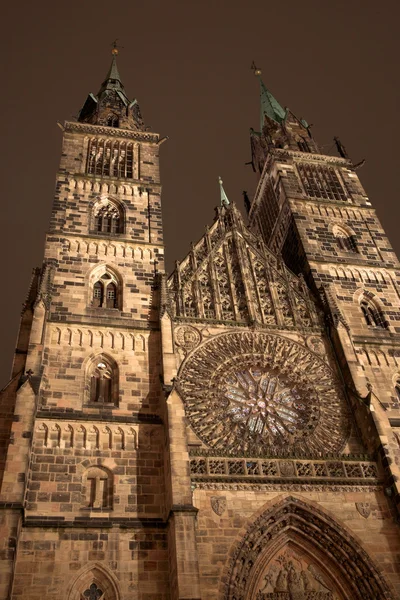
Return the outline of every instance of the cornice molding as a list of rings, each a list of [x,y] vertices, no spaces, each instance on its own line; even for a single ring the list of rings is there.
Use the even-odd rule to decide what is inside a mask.
[[[353,166],[350,160],[335,156],[326,155],[310,153],[299,152],[291,150],[285,149],[274,148],[270,153],[275,159],[279,157],[286,158],[291,158],[297,161],[302,162],[317,162],[321,163],[322,162],[330,164],[338,164],[336,165],[352,168]]]
[[[114,137],[119,138],[126,138],[134,140],[158,144],[159,140],[159,134],[127,130],[123,129],[80,123],[66,121],[64,125],[66,131],[76,132],[86,134],[90,134],[98,136]]]

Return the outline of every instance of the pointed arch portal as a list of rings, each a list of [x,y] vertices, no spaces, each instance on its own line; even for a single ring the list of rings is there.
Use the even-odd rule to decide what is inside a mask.
[[[233,550],[223,596],[224,600],[392,600],[394,599],[385,581],[367,554],[355,540],[336,522],[320,510],[296,498],[288,497],[263,513],[254,521],[240,541]]]

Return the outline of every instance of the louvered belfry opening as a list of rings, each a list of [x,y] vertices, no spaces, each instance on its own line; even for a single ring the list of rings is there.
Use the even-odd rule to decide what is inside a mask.
[[[99,138],[93,138],[89,140],[88,149],[86,171],[87,173],[103,177],[122,178],[129,179],[133,179],[133,143],[117,140],[110,140]]]

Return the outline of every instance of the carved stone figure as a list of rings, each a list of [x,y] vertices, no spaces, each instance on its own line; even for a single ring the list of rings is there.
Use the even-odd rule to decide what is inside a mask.
[[[188,326],[177,328],[176,333],[176,342],[188,353],[192,351],[200,342],[200,333],[195,328]]]

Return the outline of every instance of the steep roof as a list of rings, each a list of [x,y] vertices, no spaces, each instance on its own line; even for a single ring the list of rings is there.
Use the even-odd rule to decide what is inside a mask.
[[[117,65],[117,56],[118,52],[114,46],[112,53],[112,59],[110,67],[97,95],[90,93],[87,98],[84,105],[79,114],[78,121],[99,125],[117,127],[125,129],[135,129],[144,130],[145,126],[143,121],[138,103],[136,99],[130,101],[126,93]]]
[[[282,258],[277,257],[266,247],[261,238],[251,233],[247,228],[240,213],[234,204],[224,205],[217,208],[216,220],[182,262],[178,263],[167,284],[170,301],[170,310],[175,317],[202,321],[237,322],[284,329],[307,329],[320,325],[314,300],[303,279],[296,276],[285,266]]]
[[[264,125],[265,115],[274,121],[280,124],[284,120],[286,116],[286,111],[279,103],[274,97],[264,84],[260,76],[259,78],[260,86],[260,108],[261,112],[260,119],[261,132]]]

